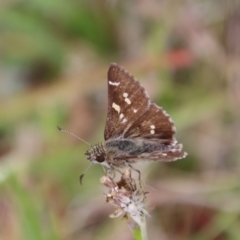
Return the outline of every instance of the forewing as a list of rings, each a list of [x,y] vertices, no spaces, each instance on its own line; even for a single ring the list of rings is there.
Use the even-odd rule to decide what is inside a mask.
[[[150,104],[149,98],[146,92],[143,87],[141,87],[139,82],[131,75],[125,70],[121,67],[114,63],[110,65],[108,72],[108,110],[106,123],[105,130],[104,134],[105,140],[112,138],[123,137],[125,132],[134,124],[133,128],[136,122],[147,110]]]
[[[126,132],[124,136],[124,137],[129,138],[136,138],[138,137],[150,139],[159,139],[163,142],[168,143],[174,143],[174,139],[173,135],[175,134],[176,130],[176,129],[173,122],[171,118],[166,112],[163,108],[160,107],[155,104],[151,103],[149,107],[142,116],[139,117],[136,121]]]

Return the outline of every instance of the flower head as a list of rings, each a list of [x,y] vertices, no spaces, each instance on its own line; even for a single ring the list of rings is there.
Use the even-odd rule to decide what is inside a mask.
[[[144,214],[147,214],[147,212],[144,208],[144,204],[146,197],[146,193],[142,189],[141,184],[137,184],[135,180],[132,177],[130,168],[123,172],[119,181],[115,181],[113,177],[107,174],[101,178],[101,183],[105,185],[109,189],[106,195],[106,201],[113,205],[115,207],[115,211],[109,216],[113,218],[123,215],[128,218],[133,219],[140,227],[144,219]]]

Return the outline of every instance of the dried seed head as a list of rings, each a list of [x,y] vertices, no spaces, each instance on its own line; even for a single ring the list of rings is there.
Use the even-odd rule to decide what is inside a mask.
[[[116,182],[112,176],[106,175],[101,178],[101,183],[105,185],[109,189],[106,195],[106,201],[113,205],[115,207],[115,211],[109,216],[113,218],[123,215],[134,220],[139,226],[143,220],[144,214],[147,214],[147,212],[144,208],[144,204],[146,197],[146,193],[140,188],[141,184],[137,184],[135,180],[132,178],[130,169],[127,169],[121,176],[120,180]]]

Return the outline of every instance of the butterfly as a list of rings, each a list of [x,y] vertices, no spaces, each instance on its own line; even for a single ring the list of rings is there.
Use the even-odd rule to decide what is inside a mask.
[[[183,145],[178,143],[174,136],[176,132],[176,128],[171,118],[163,108],[151,102],[149,97],[145,90],[136,79],[123,68],[113,62],[109,67],[107,76],[108,90],[108,109],[104,135],[105,142],[96,145],[86,152],[87,159],[94,163],[99,163],[111,169],[120,169],[124,167],[132,167],[132,164],[142,161],[142,162],[159,161],[168,162],[177,160],[186,157],[187,153],[183,151]]]

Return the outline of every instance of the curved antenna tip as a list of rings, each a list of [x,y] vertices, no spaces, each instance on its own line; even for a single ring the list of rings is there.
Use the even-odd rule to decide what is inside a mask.
[[[79,181],[82,186],[82,180],[85,174],[86,173],[84,173],[80,175],[79,180]]]
[[[62,129],[62,128],[58,126],[57,127],[57,128],[60,132]]]

